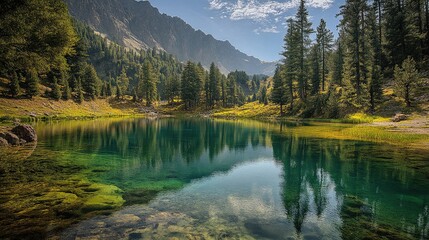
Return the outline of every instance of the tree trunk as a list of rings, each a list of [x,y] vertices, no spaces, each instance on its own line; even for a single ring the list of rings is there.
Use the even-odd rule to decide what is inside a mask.
[[[410,87],[407,85],[406,87],[405,98],[407,106],[407,107],[411,107],[410,96]]]
[[[280,104],[280,116],[283,116],[283,104]]]

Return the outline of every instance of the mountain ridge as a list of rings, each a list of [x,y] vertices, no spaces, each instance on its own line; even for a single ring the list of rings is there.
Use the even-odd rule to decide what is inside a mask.
[[[252,74],[263,74],[272,75],[276,64],[275,62],[265,62],[241,52],[234,47],[229,41],[223,41],[215,39],[211,34],[206,34],[202,31],[194,28],[178,17],[173,17],[160,12],[147,1],[123,0],[64,0],[68,6],[70,12],[73,17],[88,24],[93,30],[105,35],[109,39],[129,48],[136,49],[158,48],[174,55],[181,61],[185,61],[190,60],[196,62],[200,62],[207,67],[213,62],[225,73],[236,70],[242,70]]]

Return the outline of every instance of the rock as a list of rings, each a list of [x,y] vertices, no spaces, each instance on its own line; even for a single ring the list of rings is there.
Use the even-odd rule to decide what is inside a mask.
[[[7,140],[7,142],[11,145],[19,145],[20,141],[19,137],[13,133],[9,132],[3,132],[1,133],[0,134],[0,138],[2,138],[6,140]]]
[[[9,144],[7,140],[1,137],[0,138],[0,147],[3,146],[8,146]]]
[[[37,116],[37,114],[32,112],[28,114],[30,115],[28,116],[36,118]]]
[[[408,116],[407,118],[407,115],[398,113],[399,114],[396,114],[393,118],[392,116],[392,120],[391,118],[392,122],[399,122],[405,120],[407,120]]]
[[[20,138],[26,141],[27,142],[32,142],[37,141],[37,135],[35,130],[32,126],[28,125],[21,125],[14,127],[12,130],[12,132],[18,136]]]

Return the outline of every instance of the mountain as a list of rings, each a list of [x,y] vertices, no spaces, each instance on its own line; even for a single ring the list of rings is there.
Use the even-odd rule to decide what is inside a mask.
[[[212,61],[225,73],[236,70],[243,70],[250,74],[263,74],[272,75],[274,71],[276,63],[270,62],[271,63],[264,62],[254,57],[246,55],[235,48],[227,41],[221,41],[217,40],[212,36],[195,29],[178,17],[172,17],[165,14],[162,14],[147,1],[123,0],[64,0],[68,6],[71,15],[77,19],[86,23],[95,31],[113,41],[132,49],[141,49],[154,48],[162,49],[174,55],[181,61],[185,61],[190,60],[196,62],[200,62],[205,66],[209,66]]]

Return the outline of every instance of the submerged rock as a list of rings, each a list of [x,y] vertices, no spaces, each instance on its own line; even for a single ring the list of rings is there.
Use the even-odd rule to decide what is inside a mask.
[[[35,130],[32,126],[28,125],[18,125],[12,129],[12,132],[18,136],[20,138],[26,141],[27,142],[32,142],[37,141],[37,135]]]

